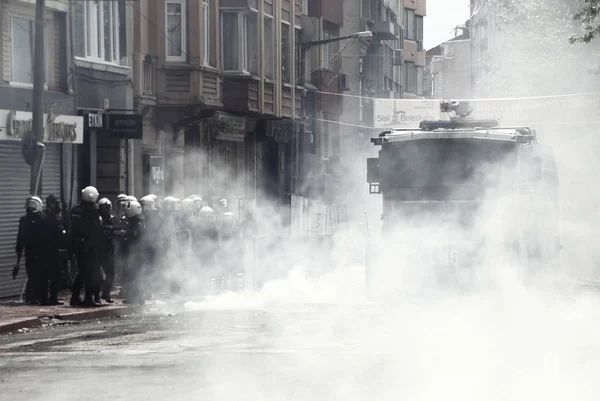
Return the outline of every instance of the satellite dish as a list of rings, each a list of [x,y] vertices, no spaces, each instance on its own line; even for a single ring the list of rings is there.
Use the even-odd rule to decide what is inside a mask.
[[[26,163],[31,166],[34,162],[37,150],[37,141],[35,137],[32,132],[27,132],[22,138],[22,152],[23,158]]]
[[[314,37],[315,31],[314,23],[310,17],[306,15],[301,15],[300,22],[301,22],[301,26],[300,41],[302,44],[306,44],[312,41]]]

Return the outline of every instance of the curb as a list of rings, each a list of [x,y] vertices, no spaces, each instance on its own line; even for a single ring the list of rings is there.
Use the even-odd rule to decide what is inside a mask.
[[[123,316],[140,312],[142,308],[134,306],[117,306],[115,307],[109,307],[103,308],[101,307],[93,310],[75,311],[67,311],[60,313],[56,313],[53,317],[59,320],[77,321],[81,321]]]
[[[8,333],[17,331],[23,329],[28,328],[41,327],[42,323],[41,319],[36,317],[37,318],[29,318],[15,319],[11,321],[4,323],[0,323],[0,334]]]
[[[103,307],[91,310],[78,310],[74,308],[72,310],[58,311],[53,314],[46,315],[41,317],[45,317],[53,318],[64,321],[73,321],[80,322],[90,320],[101,319],[115,317],[120,317],[141,312],[143,307],[137,306],[112,306],[103,308]],[[22,329],[41,327],[43,322],[40,317],[23,317],[14,319],[6,322],[0,322],[0,334],[15,332]]]

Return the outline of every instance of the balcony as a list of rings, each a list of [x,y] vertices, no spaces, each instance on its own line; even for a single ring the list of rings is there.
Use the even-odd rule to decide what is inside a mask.
[[[344,22],[343,0],[317,0],[309,2],[308,7],[308,14],[310,17],[323,18],[324,21],[331,23],[338,26],[342,26]]]
[[[399,39],[398,34],[399,29],[398,29],[396,24],[392,21],[380,21],[376,22],[370,26],[370,30],[373,34],[376,40],[395,40]]]
[[[331,93],[331,95],[324,93],[320,94],[317,107],[321,109],[323,112],[336,115],[340,115],[342,110],[342,98],[339,94],[343,89],[340,85],[344,83],[340,77],[344,75],[337,71],[326,69],[320,69],[312,72],[311,77],[311,82],[319,91]]]

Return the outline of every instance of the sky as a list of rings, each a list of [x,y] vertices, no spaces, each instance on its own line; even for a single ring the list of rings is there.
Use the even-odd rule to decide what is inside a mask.
[[[424,22],[424,46],[427,50],[434,47],[443,42],[453,37],[453,29],[458,25],[464,24],[469,17],[469,0],[427,0],[427,15]]]

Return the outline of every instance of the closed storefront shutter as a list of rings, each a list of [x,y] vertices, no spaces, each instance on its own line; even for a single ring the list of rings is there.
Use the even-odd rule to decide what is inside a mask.
[[[24,213],[25,201],[29,195],[30,168],[23,160],[21,150],[21,143],[16,141],[0,141],[0,208],[3,216],[0,220],[0,298],[19,295],[26,277],[24,260],[22,260],[20,273],[16,280],[12,280],[12,270],[16,261],[15,246],[19,219]],[[44,165],[44,198],[50,191],[60,196],[60,145],[50,144],[47,148]]]
[[[0,206],[3,216],[0,220],[0,298],[19,294],[26,278],[24,260],[22,262],[21,271],[16,280],[12,280],[11,272],[16,260],[15,245],[19,219],[24,213],[25,201],[29,194],[30,167],[24,162],[21,151],[21,143],[14,141],[0,141]]]

